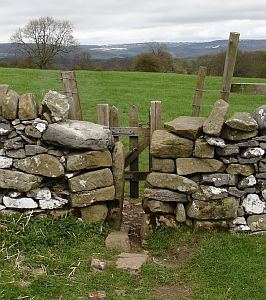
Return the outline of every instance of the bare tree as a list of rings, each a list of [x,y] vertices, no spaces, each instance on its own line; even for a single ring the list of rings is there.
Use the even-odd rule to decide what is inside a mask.
[[[72,34],[73,30],[71,25],[68,21],[64,20],[63,21],[57,20],[51,17],[40,17],[42,18],[32,20],[24,27],[17,30],[11,37],[11,42],[16,45],[18,50],[22,52],[25,56],[31,59],[33,63],[37,65],[40,69],[44,69],[48,67],[53,61],[55,57],[59,54],[68,53],[74,49],[72,48],[78,45],[74,38]]]

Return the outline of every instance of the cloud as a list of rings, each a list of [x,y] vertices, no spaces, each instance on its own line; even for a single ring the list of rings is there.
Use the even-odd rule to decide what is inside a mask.
[[[82,43],[108,43],[149,41],[153,40],[164,41],[195,41],[227,38],[230,31],[239,31],[242,38],[265,38],[266,26],[266,20],[265,16],[266,6],[266,0],[244,0],[240,1],[224,0],[188,0],[184,1],[168,0],[96,0],[48,0],[44,1],[28,0],[26,2],[18,0],[1,0],[0,21],[0,42],[8,42],[11,35],[17,28],[25,26],[31,19],[43,16],[51,16],[61,19],[67,19],[73,24],[76,38]]]

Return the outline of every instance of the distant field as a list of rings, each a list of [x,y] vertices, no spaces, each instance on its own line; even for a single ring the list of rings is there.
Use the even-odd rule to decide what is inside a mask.
[[[107,103],[111,106],[114,105],[118,108],[121,115],[121,123],[127,126],[128,118],[128,109],[131,105],[135,105],[139,108],[140,114],[140,122],[144,124],[148,122],[148,113],[150,100],[161,100],[163,111],[163,121],[168,121],[180,115],[190,115],[194,92],[197,76],[191,75],[183,75],[168,73],[109,72],[85,71],[77,71],[76,74],[83,113],[86,120],[96,122],[96,105],[99,103]],[[35,94],[40,102],[45,93],[50,89],[62,91],[59,71],[0,68],[0,83],[5,83],[20,94],[30,92]],[[257,107],[265,103],[266,97],[258,95],[254,96],[249,95],[231,94],[230,101],[230,114],[234,111],[246,111],[251,112]],[[206,82],[205,89],[212,91],[204,93],[202,106],[200,115],[206,116],[211,109],[213,103],[219,99],[220,93],[214,90],[219,90],[221,86],[221,77],[207,77]],[[262,82],[266,83],[266,79],[249,78],[234,78],[234,82]]]

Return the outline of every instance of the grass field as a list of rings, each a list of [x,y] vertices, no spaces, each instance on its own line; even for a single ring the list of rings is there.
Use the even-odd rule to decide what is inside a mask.
[[[89,299],[88,294],[92,291],[104,290],[107,294],[106,300],[153,300],[157,299],[168,300],[180,299],[239,300],[264,300],[266,293],[265,261],[266,253],[266,236],[254,236],[216,232],[195,232],[190,229],[176,231],[169,229],[160,230],[154,233],[145,247],[150,253],[151,261],[145,265],[140,274],[136,276],[115,269],[114,264],[117,253],[106,249],[103,242],[110,229],[99,225],[91,226],[77,222],[72,217],[58,221],[25,217],[14,216],[0,219],[0,299],[6,300],[21,299],[29,299],[40,300],[44,299],[63,300]],[[76,73],[83,112],[86,120],[96,121],[96,104],[103,103],[117,106],[121,114],[121,123],[127,126],[129,106],[134,104],[139,107],[141,123],[147,123],[150,100],[161,100],[163,109],[163,121],[168,121],[179,115],[190,115],[196,80],[196,76],[188,76],[172,74],[105,72],[92,72],[80,71]],[[50,89],[61,91],[60,75],[59,71],[47,71],[0,68],[0,84],[8,84],[20,94],[31,92],[35,94],[40,102],[45,93]],[[265,104],[265,97],[233,94],[230,100],[230,114],[234,111],[251,111],[260,105]],[[96,254],[111,261],[110,267],[104,273],[92,273],[89,268],[91,257]],[[219,97],[219,91],[204,93],[201,115],[207,115],[213,104]],[[209,90],[219,90],[221,83],[221,77],[207,77],[205,88]],[[235,78],[233,82],[266,82],[265,79],[242,79]],[[125,296],[121,297],[116,294],[116,290],[125,290]]]

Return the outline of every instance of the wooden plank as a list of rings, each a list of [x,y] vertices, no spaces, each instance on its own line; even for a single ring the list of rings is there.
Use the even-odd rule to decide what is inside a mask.
[[[151,101],[150,112],[150,140],[152,139],[152,135],[154,131],[160,129],[161,127],[161,101]],[[149,168],[150,172],[152,168],[152,159],[150,153],[149,155]]]
[[[112,128],[116,128],[119,127],[119,116],[118,109],[114,106],[112,106],[109,113],[110,113],[109,120],[110,129]],[[119,141],[119,139],[118,135],[114,137],[115,142]]]
[[[264,83],[235,83],[231,85],[231,92],[235,93],[250,94],[266,94],[266,84]]]
[[[81,120],[83,119],[82,114],[78,89],[75,75],[74,71],[63,71],[65,72],[61,72],[62,85],[64,93],[67,96],[72,100],[70,103],[69,115],[69,119],[76,120]]]
[[[129,125],[133,127],[138,127],[138,110],[136,106],[132,106],[129,111]],[[130,198],[138,198],[139,196],[139,185],[138,181],[133,181],[131,182],[130,183]],[[135,137],[131,136],[130,138],[129,136],[129,150],[131,151],[135,149],[138,145],[138,137],[134,136]],[[139,160],[137,155],[135,158],[135,159],[130,162],[130,171],[138,171],[139,169]]]
[[[140,153],[144,151],[144,149],[148,147],[150,143],[150,141],[149,137],[144,137],[136,146],[136,147],[127,153],[125,157],[125,168],[129,166],[131,162],[133,162],[135,158],[137,158],[138,157]]]
[[[109,105],[107,104],[97,104],[97,123],[101,125],[103,125],[109,127]]]
[[[138,172],[126,171],[125,174],[125,180],[130,181],[145,181],[147,176],[148,176],[149,172]]]
[[[239,38],[240,34],[235,32],[231,32],[230,35],[227,49],[225,62],[223,75],[223,79],[221,91],[221,99],[225,100],[227,102],[229,101],[229,97],[231,88],[231,84],[236,60],[238,46]]]
[[[192,116],[195,117],[199,116],[199,114],[201,103],[203,92],[205,80],[207,69],[206,67],[200,66],[199,68],[198,77],[197,81],[196,86],[193,103],[192,106]]]
[[[110,127],[110,131],[111,130],[113,135],[123,136],[150,136],[150,128],[134,127]]]

